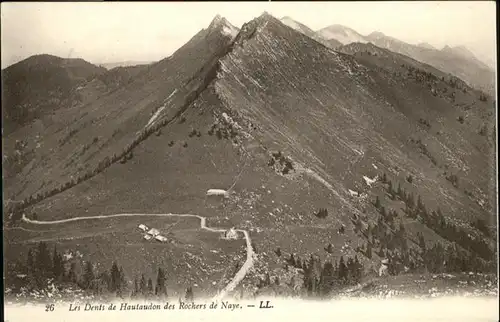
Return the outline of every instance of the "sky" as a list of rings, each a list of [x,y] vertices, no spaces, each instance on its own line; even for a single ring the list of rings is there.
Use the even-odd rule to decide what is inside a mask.
[[[334,24],[345,25],[365,35],[377,31],[409,43],[426,42],[440,49],[445,45],[455,46],[464,45],[485,62],[496,58],[496,10],[494,1],[450,1],[364,2],[311,1],[307,2],[129,2],[28,2],[21,3],[1,2],[1,54],[2,68],[35,54],[49,54],[69,58],[82,58],[95,64],[129,61],[155,61],[169,56],[200,30],[207,27],[217,13],[238,27],[266,11],[277,18],[288,16],[316,30]]]

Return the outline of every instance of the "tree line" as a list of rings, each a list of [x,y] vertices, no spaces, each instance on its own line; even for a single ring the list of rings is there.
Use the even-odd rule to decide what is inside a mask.
[[[436,211],[428,211],[420,195],[417,196],[416,201],[413,193],[407,191],[398,184],[398,188],[394,189],[392,182],[386,179],[385,172],[382,177],[383,183],[387,184],[386,190],[392,199],[399,199],[405,203],[405,212],[408,217],[418,220],[443,238],[452,242],[473,254],[469,260],[473,259],[476,262],[469,264],[474,267],[483,267],[484,265],[478,262],[477,255],[485,261],[492,261],[495,255],[493,250],[489,246],[484,238],[470,236],[465,230],[448,221],[439,207]],[[383,217],[387,212],[380,202],[378,196],[374,202],[375,207],[379,210]],[[457,247],[448,248],[449,252],[454,252],[454,256],[464,257],[464,253],[456,251]],[[480,232],[485,230],[484,225],[475,223],[481,227]],[[388,212],[394,214],[393,210]]]
[[[90,260],[85,261],[81,273],[78,272],[76,261],[71,262],[65,260],[63,254],[58,251],[56,245],[51,253],[46,242],[41,242],[29,249],[25,263],[19,263],[15,270],[25,276],[20,284],[19,281],[7,280],[14,287],[26,287],[29,291],[42,290],[47,288],[52,281],[59,289],[71,287],[77,288],[95,296],[116,296],[122,298],[158,298],[163,299],[168,297],[167,286],[167,274],[163,268],[158,268],[155,281],[151,278],[146,278],[145,274],[141,274],[140,278],[136,276],[131,286],[121,266],[117,262],[113,262],[110,268],[99,272]],[[193,299],[193,288],[189,286],[186,290],[186,299]]]
[[[341,256],[338,263],[336,259],[333,263],[329,260],[322,263],[320,257],[312,254],[306,259],[302,259],[292,253],[286,260],[285,267],[287,270],[289,266],[303,270],[303,287],[309,297],[325,297],[333,291],[337,290],[360,283],[363,273],[363,266],[356,255],[353,257],[345,256]]]

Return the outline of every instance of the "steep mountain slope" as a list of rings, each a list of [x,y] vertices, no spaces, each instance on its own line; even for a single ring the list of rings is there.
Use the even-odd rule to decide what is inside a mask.
[[[495,75],[493,70],[474,56],[468,49],[463,46],[459,46],[452,48],[447,46],[439,50],[427,44],[414,45],[406,43],[395,38],[385,35],[380,32],[373,32],[366,36],[362,35],[350,28],[338,24],[329,26],[317,31],[317,34],[326,39],[334,38],[345,45],[353,42],[364,43],[370,42],[379,47],[385,48],[391,51],[405,55],[424,63],[428,64],[444,72],[452,74],[467,82],[469,85],[486,92],[490,95],[494,95],[495,81]]]
[[[445,72],[450,73],[464,80],[470,85],[482,90],[487,91],[490,95],[494,94],[495,75],[493,70],[479,60],[467,50],[459,49],[452,49],[447,46],[442,50],[428,49],[406,43],[378,32],[373,32],[365,38],[371,42],[380,47],[386,48],[392,51],[409,56],[417,60],[431,65]]]
[[[76,103],[76,98],[71,96],[71,92],[75,87],[96,76],[105,73],[105,69],[93,65],[81,59],[65,59],[49,55],[36,55],[12,65],[2,70],[2,86],[3,124],[4,132],[9,133],[34,119],[50,113],[61,106],[71,106]]]
[[[317,41],[333,49],[335,49],[343,44],[336,39],[331,37],[327,38],[322,37],[320,34],[315,32],[311,29],[305,25],[287,16],[280,19],[281,22],[290,27]]]
[[[94,95],[102,86],[102,80],[94,80],[79,89],[90,99],[85,105],[66,108],[64,112],[38,119],[33,123],[25,126],[6,137],[7,150],[14,151],[16,141],[25,141],[22,154],[32,156],[14,169],[7,169],[4,194],[5,198],[19,200],[31,197],[41,198],[45,195],[65,187],[68,181],[70,187],[83,177],[92,174],[99,166],[124,153],[133,141],[138,139],[139,133],[155,112],[161,109],[165,112],[177,111],[198,84],[194,76],[201,72],[206,72],[206,64],[217,58],[234,36],[234,32],[222,18],[217,17],[208,28],[201,31],[171,56],[161,61],[146,67],[125,84],[104,95]],[[115,74],[112,69],[102,79]]]
[[[495,198],[494,129],[490,126],[494,110],[490,97],[479,100],[478,93],[459,80],[411,59],[371,45],[358,44],[342,48],[347,54],[335,51],[294,30],[267,13],[244,25],[237,35],[227,21],[219,17],[171,57],[151,66],[132,82],[111,95],[89,105],[95,107],[90,117],[101,117],[99,125],[88,125],[80,135],[88,139],[105,129],[110,133],[118,127],[121,139],[117,144],[107,137],[113,148],[127,146],[126,153],[114,155],[93,175],[52,194],[30,201],[28,187],[36,187],[36,178],[27,172],[25,187],[13,186],[22,192],[15,198],[26,200],[23,211],[31,218],[46,220],[119,213],[188,213],[205,216],[210,226],[244,228],[251,234],[256,254],[255,267],[243,282],[244,288],[253,289],[265,272],[283,278],[292,275],[300,280],[312,274],[305,259],[311,254],[319,254],[323,260],[336,261],[342,256],[358,257],[370,277],[376,273],[382,258],[388,257],[400,266],[397,272],[421,269],[428,261],[426,249],[433,249],[436,241],[450,247],[447,251],[474,270],[490,268],[495,251],[493,237],[473,224],[479,219],[486,223],[486,231],[494,229]],[[137,222],[123,219],[95,229],[110,229],[113,237],[91,237],[74,228],[75,235],[92,243],[86,250],[89,257],[108,258],[119,251],[126,260],[123,267],[129,277],[147,268],[152,257],[153,269],[168,262],[169,268],[182,283],[197,283],[210,288],[211,273],[230,276],[232,265],[240,266],[244,259],[241,243],[224,243],[212,236],[205,236],[184,222],[181,229],[173,227],[179,223],[163,224],[162,228],[174,235],[175,245],[149,248],[146,256],[136,244],[143,245],[132,231]],[[233,260],[212,261],[212,250],[230,253]],[[281,252],[303,260],[304,266],[293,263],[297,270],[290,268]],[[207,197],[207,189],[224,189],[228,198]],[[115,151],[106,145],[93,160],[98,162]],[[41,169],[55,172],[55,166],[39,165]],[[104,108],[118,111],[111,115],[101,113]],[[204,261],[186,258],[193,252]],[[60,174],[60,182],[71,174]],[[130,94],[152,97],[138,99]],[[63,155],[60,147],[52,153]],[[76,163],[85,159],[75,156]],[[114,246],[113,238],[121,242]],[[167,248],[168,258],[162,256]]]
[[[477,61],[478,64],[482,64],[485,68],[485,64],[479,61],[475,55],[468,49],[464,46],[458,46],[452,47],[447,46],[443,47],[442,51],[446,53],[450,53],[454,55],[461,56],[467,59],[473,60]]]

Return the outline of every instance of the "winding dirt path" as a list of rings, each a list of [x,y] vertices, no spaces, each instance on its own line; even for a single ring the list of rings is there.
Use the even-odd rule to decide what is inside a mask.
[[[22,220],[27,223],[38,225],[53,225],[79,221],[88,220],[104,219],[124,217],[192,217],[200,219],[200,228],[215,233],[221,233],[226,231],[226,229],[218,228],[211,228],[206,225],[206,218],[198,215],[190,214],[174,214],[170,213],[166,214],[140,214],[137,213],[133,214],[124,214],[104,215],[94,216],[78,217],[60,220],[46,221],[32,220],[23,215]],[[236,229],[236,231],[243,234],[245,238],[247,257],[245,262],[229,283],[216,295],[215,299],[219,300],[223,298],[237,286],[245,277],[249,270],[253,267],[254,261],[254,252],[251,243],[251,239],[249,234],[246,230]]]

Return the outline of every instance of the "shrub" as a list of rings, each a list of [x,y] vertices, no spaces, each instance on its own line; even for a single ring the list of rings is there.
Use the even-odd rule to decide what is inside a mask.
[[[462,125],[464,123],[464,119],[463,116],[459,116],[457,120],[458,120],[458,123],[459,121]]]
[[[217,128],[216,135],[219,140],[221,140],[223,136],[221,131],[222,130],[218,129]]]
[[[484,125],[480,128],[479,134],[482,136],[485,136],[487,133],[487,127],[488,126]]]
[[[197,135],[197,130],[193,129],[189,134],[188,136],[191,138],[192,137],[196,135]]]
[[[326,218],[328,216],[328,212],[326,208],[320,208],[316,214],[315,212],[315,216],[319,218]]]
[[[419,123],[429,128],[431,127],[430,122],[426,119],[420,118],[419,121]]]
[[[451,175],[446,176],[446,179],[451,182],[454,187],[458,187],[459,183],[457,182],[459,181],[458,176],[454,174],[449,174]]]
[[[186,141],[183,145],[184,148],[188,147],[188,143]]]

